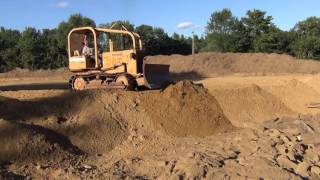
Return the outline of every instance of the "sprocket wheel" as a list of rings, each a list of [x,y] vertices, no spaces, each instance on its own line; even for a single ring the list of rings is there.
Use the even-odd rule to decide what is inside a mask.
[[[78,78],[75,78],[73,85],[73,89],[76,90],[81,91],[85,89],[86,83],[84,79],[80,77],[76,77]]]

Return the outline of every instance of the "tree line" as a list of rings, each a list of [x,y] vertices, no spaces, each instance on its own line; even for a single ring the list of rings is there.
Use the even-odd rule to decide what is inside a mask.
[[[251,52],[274,53],[283,53],[292,55],[301,58],[305,58],[320,59],[320,18],[316,17],[310,17],[305,20],[298,22],[290,31],[283,31],[272,22],[274,18],[263,11],[255,9],[247,11],[244,17],[235,17],[229,9],[224,9],[212,13],[206,27],[206,31],[201,37],[195,36],[195,52],[207,52],[211,51],[220,52],[240,52],[247,53]],[[72,28],[82,26],[97,26],[93,20],[80,14],[72,14],[67,21],[63,21],[55,29],[45,29],[39,30],[29,27],[25,28],[22,32],[12,29],[0,28],[0,72],[4,72],[15,68],[42,69],[52,69],[67,66],[67,34]],[[192,38],[175,33],[170,36],[161,28],[145,25],[135,26],[127,21],[118,21],[99,25],[99,27],[109,27],[116,22],[118,27],[124,25],[129,31],[134,31],[141,35],[145,46],[144,55],[162,55],[179,54],[186,55],[191,54],[191,50]]]
[[[247,11],[246,16],[239,18],[234,16],[229,9],[222,9],[224,10],[213,12],[207,25],[207,30],[205,38],[202,45],[202,51],[236,52],[241,52],[248,53],[252,52],[273,53],[283,53],[292,55],[299,58],[308,59],[320,59],[320,17],[310,17],[305,20],[298,22],[290,31],[284,31],[278,28],[273,22],[273,17],[269,15],[264,11],[258,10],[256,9]]]

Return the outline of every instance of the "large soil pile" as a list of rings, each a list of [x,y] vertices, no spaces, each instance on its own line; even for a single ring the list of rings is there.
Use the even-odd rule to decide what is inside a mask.
[[[189,81],[182,81],[174,85],[172,85],[167,88],[160,94],[150,93],[143,97],[142,104],[145,108],[146,112],[150,115],[151,120],[160,128],[163,128],[168,134],[176,136],[187,136],[191,135],[204,136],[218,132],[222,132],[230,128],[231,126],[230,122],[228,121],[223,113],[221,108],[216,99],[208,93],[206,89],[201,85],[196,85]]]
[[[258,53],[254,54],[246,53],[201,53],[193,56],[172,55],[170,56],[153,56],[147,57],[147,61],[153,63],[169,64],[172,66],[170,68],[173,74],[177,73],[178,75],[189,76],[208,76],[216,74],[228,74],[239,73],[254,74],[263,75],[267,73],[269,74],[298,73],[320,73],[320,65],[317,61],[309,60],[308,61],[296,59],[288,55],[270,54],[266,54]]]
[[[142,92],[129,92],[105,90],[87,91],[79,93],[66,92],[57,97],[41,98],[30,100],[20,100],[0,97],[0,116],[2,118],[0,128],[5,130],[1,130],[0,157],[1,161],[12,160],[16,159],[23,160],[34,159],[34,156],[45,158],[54,154],[56,158],[67,156],[67,155],[104,153],[109,151],[120,144],[129,137],[130,131],[144,131],[150,134],[156,133],[173,136],[203,136],[225,131],[233,127],[224,115],[215,98],[210,95],[205,88],[187,81],[184,81],[168,87],[165,91]]]
[[[266,91],[254,83],[245,87],[234,88],[226,89],[220,89],[212,90],[211,93],[215,96],[222,107],[226,115],[230,120],[233,124],[239,127],[249,127],[255,124],[259,124],[265,121],[285,116],[294,116],[296,113],[291,109],[284,104],[280,99],[276,97],[272,94]]]

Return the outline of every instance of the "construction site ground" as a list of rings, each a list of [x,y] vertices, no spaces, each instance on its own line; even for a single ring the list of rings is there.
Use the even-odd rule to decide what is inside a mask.
[[[146,58],[149,63],[171,64],[171,73],[176,82],[161,90],[130,91],[101,89],[76,92],[68,90],[68,79],[71,74],[67,69],[33,71],[18,69],[0,75],[0,179],[16,178],[29,179],[141,179],[320,179],[320,80],[320,62],[309,60],[298,60],[286,55],[265,54],[204,53],[192,56],[156,56]]]

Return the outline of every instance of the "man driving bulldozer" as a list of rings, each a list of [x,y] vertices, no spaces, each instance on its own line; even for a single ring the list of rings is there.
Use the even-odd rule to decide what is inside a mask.
[[[90,48],[89,45],[87,35],[84,36],[82,51],[82,55],[87,57],[91,60],[95,62],[95,58],[93,54],[93,48]],[[100,54],[98,55],[99,63],[102,67],[102,54]]]
[[[87,35],[85,35],[84,38],[83,42],[82,55],[87,56],[92,56],[93,54],[93,48],[90,48],[89,45],[87,37]]]

